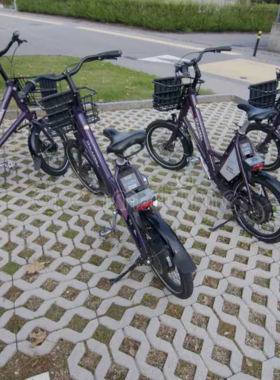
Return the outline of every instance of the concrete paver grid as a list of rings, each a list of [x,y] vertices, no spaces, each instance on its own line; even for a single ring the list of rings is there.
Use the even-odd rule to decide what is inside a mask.
[[[189,168],[179,172],[167,171],[156,165],[145,150],[131,159],[149,179],[151,185],[160,196],[161,214],[172,226],[199,267],[194,279],[195,289],[190,300],[180,300],[168,293],[157,280],[148,267],[140,267],[128,277],[112,286],[108,281],[134,260],[138,254],[123,224],[119,221],[117,234],[109,241],[101,242],[98,231],[109,224],[111,202],[104,198],[95,196],[85,191],[71,171],[61,178],[52,178],[41,172],[35,173],[27,147],[27,130],[12,137],[1,151],[1,156],[14,162],[17,167],[10,173],[0,172],[0,379],[21,379],[49,371],[51,379],[113,379],[118,375],[120,379],[248,379],[252,378],[279,379],[280,368],[279,257],[279,245],[267,245],[252,239],[233,222],[213,234],[207,229],[231,212],[206,177],[201,167]],[[213,146],[220,150],[225,149],[235,129],[234,122],[240,123],[244,116],[233,102],[202,105],[202,110]],[[165,118],[167,115],[149,109],[109,112],[101,113],[101,121],[93,128],[104,153],[109,141],[102,135],[102,129],[109,126],[124,130],[141,129],[157,118]],[[37,275],[26,275],[26,266],[34,259],[44,262],[46,267]],[[46,332],[47,337],[41,346],[32,347],[29,334],[40,329]],[[62,378],[60,364],[50,360],[43,362],[44,358],[58,358],[58,350],[67,362]],[[36,364],[21,368],[21,363],[35,356]],[[6,120],[5,129],[11,123]]]

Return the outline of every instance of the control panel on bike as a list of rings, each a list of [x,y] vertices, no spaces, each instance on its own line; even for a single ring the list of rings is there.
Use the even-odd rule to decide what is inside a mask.
[[[154,191],[148,188],[148,182],[135,168],[131,166],[125,165],[120,171],[118,175],[118,182],[125,197],[127,203],[130,208],[135,209],[139,211],[144,209],[150,207],[156,199]]]
[[[264,163],[263,158],[256,156],[251,142],[247,136],[241,136],[239,144],[239,149],[241,156],[242,162],[244,163],[244,167],[248,170],[257,170],[262,168]],[[237,153],[234,147],[227,159],[222,166],[220,173],[222,174],[227,181],[230,181],[240,174],[240,170],[238,162]]]
[[[264,166],[264,162],[263,158],[255,154],[252,144],[252,142],[245,136],[244,136],[240,144],[240,150],[243,161],[247,170],[256,170],[260,169]]]

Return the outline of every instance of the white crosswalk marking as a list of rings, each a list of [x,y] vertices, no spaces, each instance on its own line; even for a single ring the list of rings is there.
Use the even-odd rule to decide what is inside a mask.
[[[163,56],[158,56],[152,57],[142,58],[138,60],[143,61],[156,62],[161,63],[172,64],[172,65],[176,62],[177,62],[182,58],[178,57],[169,55],[161,55]]]

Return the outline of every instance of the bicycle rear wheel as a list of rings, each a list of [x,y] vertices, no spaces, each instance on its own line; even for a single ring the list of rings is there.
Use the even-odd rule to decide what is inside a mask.
[[[251,123],[247,129],[246,133],[249,138],[250,139],[257,154],[263,158],[264,162],[264,166],[262,170],[265,171],[272,171],[277,170],[280,166],[280,141],[278,137],[275,133],[272,134],[272,138],[269,143],[264,146],[262,144],[267,136],[268,132],[271,130],[272,126],[266,125],[262,125],[255,123]]]
[[[262,241],[272,244],[280,241],[280,183],[268,174],[259,172],[261,173],[254,174],[252,179],[255,185],[250,185],[252,196],[252,205],[249,204],[249,200],[248,193],[245,182],[243,178],[237,180],[232,189],[234,193],[240,200],[240,205],[232,206],[232,210],[236,217],[238,224],[250,234]]]
[[[178,298],[185,299],[189,298],[193,292],[193,280],[192,273],[183,273],[174,263],[171,246],[164,239],[161,235],[153,226],[149,219],[145,217],[145,214],[141,214],[141,218],[145,226],[145,240],[149,250],[149,258],[151,267],[157,276],[169,291]],[[170,233],[174,234],[170,227],[161,219],[161,224],[163,223]],[[185,250],[183,246],[181,248],[184,252]]]
[[[104,188],[103,183],[99,175],[95,166],[87,156],[86,152],[80,150],[77,140],[72,139],[67,141],[66,146],[66,153],[72,169],[75,173],[83,185],[91,192],[95,194],[104,194]]]

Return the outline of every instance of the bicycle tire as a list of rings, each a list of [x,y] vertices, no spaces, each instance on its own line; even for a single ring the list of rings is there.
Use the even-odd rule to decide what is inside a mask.
[[[269,216],[270,226],[269,224],[263,229],[268,232],[272,226],[276,225],[275,220],[271,219],[276,212],[280,213],[280,183],[268,174],[260,172],[252,174],[252,180],[255,185],[261,185],[265,196],[260,195],[253,191],[253,201],[256,205],[263,207],[260,210],[264,216]],[[277,231],[273,232],[269,235],[265,233],[258,232],[255,227],[256,222],[253,226],[246,221],[246,217],[251,218],[251,221],[255,222],[252,218],[253,212],[255,211],[253,208],[250,215],[250,207],[249,212],[240,210],[238,206],[232,206],[232,210],[235,216],[238,224],[251,235],[256,237],[259,240],[271,244],[276,243],[280,241],[280,220],[278,221],[279,227]],[[243,178],[240,178],[233,184],[232,189],[235,196],[241,193],[246,186]],[[272,196],[268,197],[269,191],[274,196],[277,202],[277,206],[272,204]],[[244,197],[243,193],[240,197]],[[264,186],[266,190],[264,191]]]
[[[73,139],[69,139],[66,144],[66,153],[71,167],[74,172],[79,179],[82,184],[91,192],[97,195],[104,195],[104,185],[99,175],[95,165],[87,156],[84,151],[81,155],[84,160],[85,164],[82,166],[84,170],[86,165],[91,169],[94,177],[94,182],[93,177],[89,177],[85,170],[83,173],[78,167],[79,163],[77,161],[74,156],[74,150],[78,150],[78,142]]]
[[[145,214],[140,213],[141,219],[144,224],[145,228],[145,235],[144,240],[148,246],[149,251],[150,255],[149,254],[150,265],[156,275],[169,291],[178,298],[185,299],[189,298],[193,292],[193,278],[192,273],[183,273],[180,268],[176,267],[173,261],[173,257],[171,251],[170,243],[167,243],[159,233],[155,229],[152,225],[148,218],[145,218]],[[156,261],[162,260],[166,260],[164,256],[164,252],[167,248],[168,252],[165,252],[173,263],[177,273],[177,276],[180,280],[180,285],[175,284],[175,282],[170,279],[169,274],[160,273],[159,266]],[[174,234],[170,227],[162,219],[162,224],[163,222],[170,231]],[[182,244],[182,249],[185,250],[185,249]]]
[[[54,141],[58,144],[58,146],[55,151],[51,152],[51,144],[49,154],[47,150],[42,149],[44,142],[43,137],[47,143],[48,141],[42,130],[39,127],[35,126],[31,128],[29,139],[34,141],[34,146],[35,154],[41,158],[41,169],[47,174],[51,176],[58,177],[64,175],[67,171],[69,166],[69,162],[66,155],[65,148],[65,144],[68,138],[64,135],[54,137]],[[57,166],[52,166],[49,162],[57,163],[57,157],[56,153],[61,154],[63,151],[63,156],[61,160],[61,164]],[[52,161],[47,161],[47,156],[48,154]]]
[[[182,157],[179,162],[173,163],[171,164],[164,161],[157,153],[153,144],[152,140],[152,136],[155,131],[160,128],[170,131],[169,136],[175,130],[176,126],[173,122],[164,120],[156,120],[149,124],[146,130],[147,135],[146,136],[146,146],[148,151],[151,156],[158,164],[167,169],[174,170],[178,170],[182,169],[188,165],[188,158],[190,155],[190,147],[192,150],[192,147],[180,129],[179,129],[177,133],[178,135],[177,139],[182,145]],[[169,151],[164,148],[162,148],[166,153]]]
[[[261,155],[264,159],[264,166],[261,171],[274,171],[280,168],[280,140],[276,133],[272,133],[272,140],[273,140],[276,147],[277,153],[276,160],[271,163],[270,164],[266,163],[265,157],[262,156],[262,153],[259,151],[257,146],[254,147],[255,151],[256,149],[257,154]],[[271,130],[272,126],[268,125],[261,124],[255,123],[251,123],[248,128],[247,127],[246,133],[250,139],[254,146],[254,139],[251,135],[251,138],[249,132],[259,131],[264,132],[262,133],[266,134]],[[268,155],[264,153],[266,157]]]

